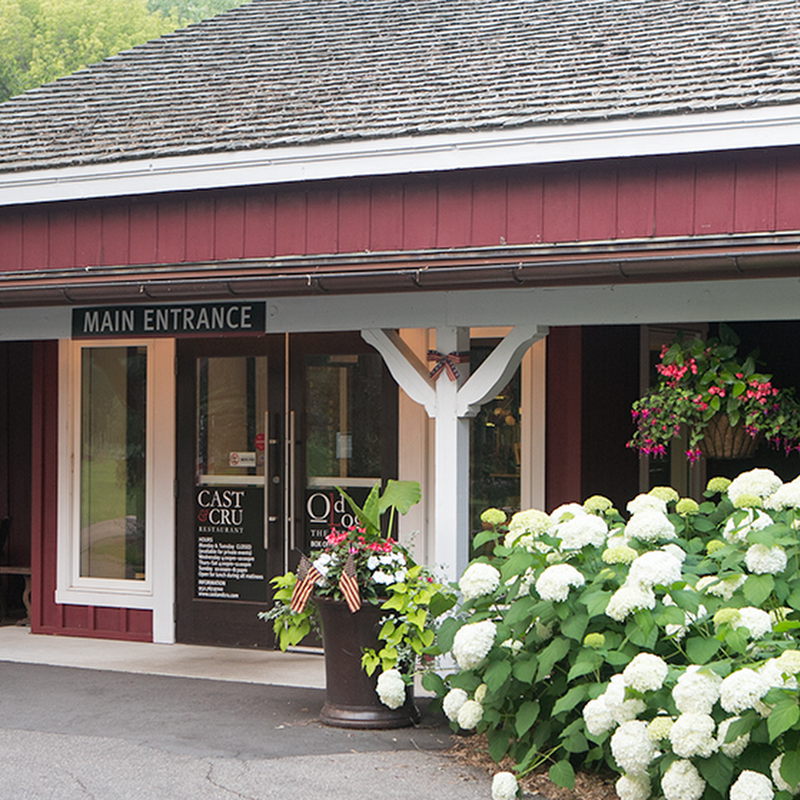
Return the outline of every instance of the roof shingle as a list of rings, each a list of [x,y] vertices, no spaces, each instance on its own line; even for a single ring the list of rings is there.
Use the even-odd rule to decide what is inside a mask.
[[[0,105],[0,172],[135,159],[359,139],[492,129],[797,103],[800,99],[800,0],[257,0],[222,15],[142,45]]]

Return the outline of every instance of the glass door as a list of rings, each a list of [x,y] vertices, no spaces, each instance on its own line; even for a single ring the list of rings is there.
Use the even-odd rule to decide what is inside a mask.
[[[207,342],[188,341],[179,345],[178,410],[179,491],[178,500],[177,633],[178,641],[243,646],[267,646],[272,642],[269,627],[257,618],[257,612],[268,607],[270,595],[269,579],[283,571],[285,554],[281,535],[283,406],[283,379],[282,336],[277,341],[265,339]]]

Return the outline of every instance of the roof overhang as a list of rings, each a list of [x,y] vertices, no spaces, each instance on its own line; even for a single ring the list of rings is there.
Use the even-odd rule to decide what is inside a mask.
[[[800,105],[777,105],[737,110],[592,121],[537,124],[505,130],[491,130],[278,146],[269,149],[214,152],[134,160],[102,161],[54,169],[24,170],[0,173],[0,205],[16,205],[67,200],[221,188],[374,175],[384,175],[617,158],[786,146],[800,144]]]
[[[800,232],[771,235],[753,234],[551,245],[537,245],[302,256],[208,262],[0,272],[0,307],[160,302],[253,297],[303,297],[383,293],[435,292],[439,291],[605,285],[612,286],[670,282],[688,282],[800,276]]]

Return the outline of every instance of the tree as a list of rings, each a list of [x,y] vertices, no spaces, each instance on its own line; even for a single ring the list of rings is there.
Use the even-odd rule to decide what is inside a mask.
[[[75,71],[118,52],[162,35],[179,27],[215,14],[239,4],[238,0],[140,0],[0,0],[0,102],[27,90]]]

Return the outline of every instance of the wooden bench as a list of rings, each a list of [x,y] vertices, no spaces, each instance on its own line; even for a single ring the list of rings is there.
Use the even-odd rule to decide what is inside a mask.
[[[4,566],[0,565],[0,576],[7,575],[20,575],[25,578],[25,582],[22,596],[22,600],[26,611],[26,617],[15,624],[22,626],[30,624],[30,606],[31,584],[31,566]]]

